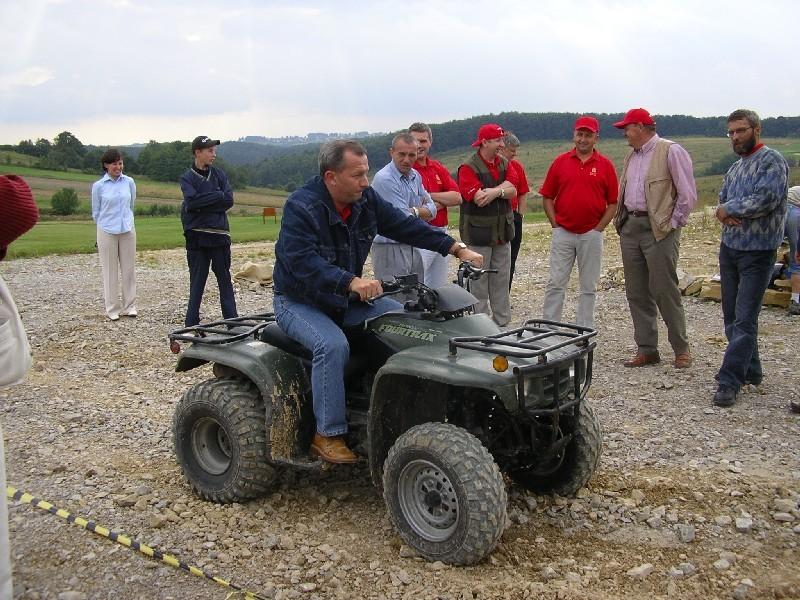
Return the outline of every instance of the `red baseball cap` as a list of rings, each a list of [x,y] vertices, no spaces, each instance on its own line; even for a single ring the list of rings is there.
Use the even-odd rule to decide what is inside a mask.
[[[585,115],[578,118],[575,122],[574,129],[587,129],[595,133],[599,133],[600,126],[598,121],[595,117]]]
[[[481,146],[482,141],[495,139],[503,137],[505,133],[503,129],[499,125],[490,123],[482,125],[479,129],[476,141],[471,144],[472,147],[477,147]]]
[[[613,127],[621,129],[630,124],[655,125],[655,122],[648,111],[643,108],[635,108],[629,110],[621,121],[613,123]]]
[[[30,188],[22,178],[15,175],[0,176],[0,261],[5,257],[7,248],[11,243],[34,226],[38,219],[39,213]]]

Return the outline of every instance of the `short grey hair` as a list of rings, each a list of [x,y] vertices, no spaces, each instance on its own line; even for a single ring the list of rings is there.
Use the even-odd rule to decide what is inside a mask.
[[[342,170],[345,162],[344,156],[346,152],[350,152],[360,157],[366,155],[366,150],[357,140],[345,140],[339,139],[326,142],[321,146],[318,158],[319,172],[322,177],[328,171],[338,172]]]
[[[730,114],[727,119],[728,123],[739,120],[747,120],[750,126],[754,128],[760,128],[761,124],[760,117],[755,111],[747,109],[737,109]]]
[[[505,146],[518,147],[522,144],[519,139],[513,132],[509,131],[505,131],[503,138],[503,142]]]
[[[408,128],[408,132],[427,133],[428,137],[432,142],[433,136],[432,131],[429,125],[421,122],[415,122]]]
[[[391,147],[393,149],[396,147],[397,143],[401,141],[407,144],[417,146],[417,141],[411,134],[407,132],[403,132],[394,136],[392,140]]]

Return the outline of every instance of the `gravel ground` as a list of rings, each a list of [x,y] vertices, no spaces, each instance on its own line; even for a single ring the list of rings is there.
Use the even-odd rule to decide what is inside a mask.
[[[685,303],[695,365],[679,372],[668,363],[630,371],[619,364],[635,350],[624,290],[615,277],[620,262],[616,234],[607,232],[605,274],[597,306],[599,334],[591,399],[604,429],[604,452],[597,475],[575,498],[537,496],[509,487],[509,524],[494,554],[477,566],[457,568],[416,558],[391,528],[381,496],[362,468],[338,467],[322,474],[284,474],[271,496],[244,504],[221,506],[196,500],[182,479],[172,453],[170,424],[174,405],[187,386],[211,376],[209,367],[177,376],[165,335],[181,324],[189,286],[183,250],[138,253],[139,317],[112,323],[103,316],[99,270],[95,255],[16,260],[0,265],[2,274],[15,294],[32,341],[35,365],[26,383],[0,393],[0,418],[5,429],[9,484],[270,598],[419,598],[465,600],[504,598],[800,598],[800,464],[799,417],[786,410],[789,399],[798,399],[797,320],[786,316],[784,309],[766,308],[761,317],[760,341],[766,376],[763,386],[745,389],[733,409],[712,407],[713,379],[725,346],[719,304],[688,298]],[[22,503],[9,507],[16,597],[25,599],[144,598],[227,598],[232,590],[162,564]],[[540,315],[547,270],[548,230],[527,228],[512,298],[515,322]],[[718,232],[698,218],[684,231],[681,265],[690,274],[714,274]],[[271,309],[271,290],[238,286],[240,312]],[[250,244],[234,247],[234,268],[249,260],[270,260],[272,244]],[[204,307],[209,318],[220,315],[211,280]],[[672,357],[663,334],[662,357]]]

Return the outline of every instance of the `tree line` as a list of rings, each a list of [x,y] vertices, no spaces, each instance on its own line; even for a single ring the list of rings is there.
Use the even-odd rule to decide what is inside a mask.
[[[23,140],[18,145],[5,145],[1,148],[37,158],[34,167],[45,169],[65,171],[70,168],[93,174],[102,174],[101,157],[108,147],[85,145],[71,132],[65,131],[58,134],[52,141],[42,138],[35,140]],[[133,148],[119,147],[125,164],[125,173],[133,176],[144,175],[155,181],[178,182],[182,174],[192,163],[191,142],[178,141],[163,143],[151,141],[142,148]],[[248,169],[228,164],[219,156],[216,164],[226,172],[234,189],[241,189],[248,185],[250,175]]]
[[[217,165],[225,170],[234,188],[240,189],[247,185],[281,188],[291,191],[317,173],[318,144],[281,147],[240,142],[225,142],[218,149]],[[430,125],[434,135],[434,148],[437,153],[466,148],[473,140],[480,125],[487,122],[495,122],[516,134],[522,142],[538,140],[562,140],[571,135],[576,113],[538,113],[503,112]],[[24,140],[17,145],[4,148],[38,158],[36,166],[51,169],[79,169],[93,173],[101,172],[100,159],[105,147],[84,146],[72,133],[66,131],[57,135],[52,142],[46,139]],[[155,180],[177,182],[183,172],[191,163],[190,142],[176,141],[162,143],[151,141],[142,148],[120,148],[124,155],[127,173],[145,175]],[[723,136],[726,130],[726,117],[696,117],[685,115],[655,115],[659,134],[669,137],[692,136]],[[771,137],[800,137],[800,117],[773,117],[762,120],[763,135]],[[385,156],[393,134],[366,138],[361,140],[370,156]],[[614,122],[621,120],[623,113],[596,113],[602,132],[612,130]],[[726,165],[714,165],[714,171],[722,170]]]

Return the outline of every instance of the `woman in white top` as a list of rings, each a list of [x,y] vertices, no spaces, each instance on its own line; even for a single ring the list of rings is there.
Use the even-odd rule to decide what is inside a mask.
[[[92,185],[92,216],[97,226],[97,242],[102,272],[106,313],[112,321],[116,321],[122,316],[137,317],[135,264],[136,240],[133,211],[136,195],[136,187],[133,179],[123,174],[123,160],[119,149],[111,148],[102,155],[101,162],[105,175]],[[122,284],[122,299],[120,303],[120,273]]]

